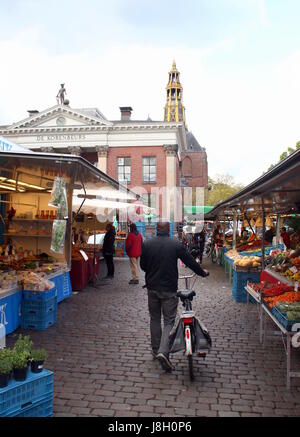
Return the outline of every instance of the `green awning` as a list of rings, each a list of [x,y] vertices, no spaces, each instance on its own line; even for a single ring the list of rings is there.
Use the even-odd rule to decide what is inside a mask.
[[[215,206],[210,206],[204,205],[206,206],[200,205],[193,205],[189,206],[184,206],[184,212],[190,214],[206,214],[211,211],[214,207]]]

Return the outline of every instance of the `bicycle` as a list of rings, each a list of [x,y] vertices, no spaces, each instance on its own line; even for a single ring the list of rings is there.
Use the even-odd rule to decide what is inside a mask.
[[[204,325],[199,322],[195,316],[195,313],[192,309],[192,303],[193,297],[197,294],[192,289],[195,283],[195,280],[192,287],[188,285],[188,280],[196,276],[196,274],[191,275],[179,276],[179,279],[185,279],[185,283],[186,289],[177,292],[177,296],[181,301],[184,309],[181,314],[179,321],[175,329],[173,329],[170,335],[172,345],[170,352],[178,352],[184,350],[184,353],[187,358],[189,371],[190,380],[193,381],[194,379],[193,354],[198,350],[198,356],[205,358],[211,346],[211,339],[207,330]]]
[[[222,261],[222,254],[221,250],[222,246],[221,247],[218,243],[214,243],[216,244],[212,245],[211,250],[209,256],[210,256],[213,263],[218,263],[216,264],[221,265]]]

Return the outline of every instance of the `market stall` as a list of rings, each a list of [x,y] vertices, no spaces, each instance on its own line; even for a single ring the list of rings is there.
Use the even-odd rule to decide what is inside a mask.
[[[291,377],[300,377],[300,371],[291,371],[291,344],[298,348],[299,342],[292,342],[300,325],[300,293],[298,289],[298,282],[300,278],[300,225],[298,215],[300,211],[300,151],[298,150],[261,177],[235,195],[216,206],[206,217],[218,220],[225,217],[233,223],[232,248],[225,253],[226,263],[230,265],[233,277],[236,270],[248,270],[240,273],[244,276],[244,283],[239,284],[244,291],[242,303],[250,300],[258,305],[260,342],[270,341],[270,336],[267,337],[268,325],[275,327],[281,332],[286,354],[287,384],[290,389]],[[236,234],[239,220],[244,229],[247,224],[251,231],[247,236],[247,242],[243,241],[244,247],[240,243],[239,238]],[[254,263],[257,263],[255,276],[251,276]],[[249,240],[249,234],[254,238]],[[298,225],[293,228],[293,223]]]
[[[72,294],[70,278],[72,247],[72,223],[74,219],[72,212],[72,204],[73,192],[77,189],[85,191],[85,185],[90,184],[97,187],[116,192],[120,190],[120,185],[81,157],[74,156],[24,152],[19,151],[13,152],[1,151],[0,156],[0,219],[2,226],[0,230],[1,243],[0,252],[0,304],[1,316],[0,323],[5,324],[6,334],[14,331],[20,324],[25,291],[38,292],[44,292],[49,287],[55,290],[55,299],[60,302]],[[124,189],[125,193],[130,193],[128,189]],[[81,199],[82,205],[86,198]],[[89,270],[94,270],[90,265]]]
[[[73,212],[75,216],[73,223],[73,234],[72,257],[71,282],[74,290],[80,291],[91,281],[95,284],[98,278],[100,262],[103,258],[102,253],[102,247],[107,223],[114,223],[122,229],[116,229],[115,248],[115,256],[120,257],[126,257],[125,243],[127,231],[127,214],[143,207],[136,195],[130,192],[125,192],[116,193],[111,190],[104,189],[94,184],[85,184],[85,191],[81,190],[75,190],[73,194]],[[122,211],[121,217],[126,223],[118,223],[116,217],[120,217],[120,211]],[[141,226],[145,226],[144,222],[137,222],[138,229],[141,230]],[[86,200],[82,204],[82,199]]]

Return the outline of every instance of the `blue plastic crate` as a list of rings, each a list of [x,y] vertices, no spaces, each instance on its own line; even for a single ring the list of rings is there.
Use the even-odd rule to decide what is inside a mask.
[[[21,409],[17,409],[4,417],[51,417],[53,412],[53,393],[40,399],[34,402],[30,401],[22,405]]]
[[[21,314],[28,317],[32,316],[38,318],[38,320],[41,320],[48,314],[55,311],[57,307],[57,297],[54,297],[47,300],[30,300],[24,299],[22,300],[21,309]]]
[[[57,309],[55,308],[56,309],[52,312],[47,314],[42,317],[42,319],[40,315],[30,314],[29,315],[25,314],[21,314],[21,327],[22,329],[37,330],[44,330],[50,327],[54,324],[55,324],[56,320]]]
[[[59,303],[65,299],[72,295],[72,289],[69,272],[65,273],[57,276],[52,279],[53,283],[54,281],[56,286],[57,292],[57,302]]]
[[[233,270],[233,281],[232,290],[236,292],[244,291],[245,293],[245,285],[246,287],[248,281],[251,282],[260,282],[260,272],[238,272],[235,270]]]
[[[289,320],[286,318],[286,314],[281,312],[274,306],[272,309],[272,312],[277,319],[281,324],[283,326],[289,331],[291,331],[292,327],[295,323],[300,323],[300,321],[293,321]]]
[[[233,271],[233,272],[232,295],[235,302],[247,303],[247,292],[245,289],[245,285],[246,287],[248,281],[251,282],[260,282],[260,272],[238,272],[234,270]]]
[[[233,292],[232,296],[233,294],[233,300],[238,303],[247,303],[247,295],[243,293],[239,293],[235,294]]]
[[[45,369],[41,372],[36,374],[29,371],[26,381],[16,381],[12,379],[9,382],[8,386],[0,389],[0,417],[7,416],[11,413],[19,411],[30,402],[38,401],[42,398],[53,394],[53,372]]]
[[[57,290],[55,285],[51,290],[45,291],[24,290],[23,291],[23,295],[24,299],[29,300],[34,300],[41,301],[48,300],[57,296]]]

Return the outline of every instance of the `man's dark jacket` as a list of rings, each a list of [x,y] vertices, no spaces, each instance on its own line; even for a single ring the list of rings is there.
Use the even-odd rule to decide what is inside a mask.
[[[159,292],[168,293],[173,294],[177,292],[178,284],[178,259],[180,259],[183,263],[197,274],[201,276],[205,277],[206,273],[178,240],[170,238],[167,234],[162,234],[143,243],[142,248],[142,252],[140,260],[141,269],[146,273],[145,278],[147,288]]]
[[[103,255],[107,255],[110,256],[114,254],[115,252],[114,244],[115,240],[115,234],[116,236],[114,229],[111,229],[107,231],[104,238],[102,249]]]

